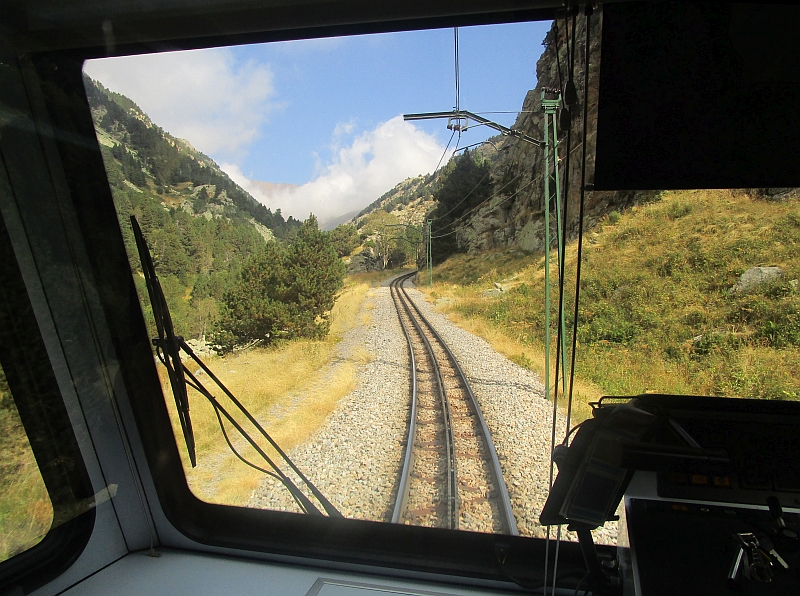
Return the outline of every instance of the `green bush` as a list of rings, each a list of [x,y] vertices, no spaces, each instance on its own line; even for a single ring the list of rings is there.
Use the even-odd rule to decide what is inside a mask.
[[[244,264],[236,280],[223,296],[221,315],[211,339],[224,352],[228,352],[236,346],[255,341],[269,343],[277,339],[287,339],[299,337],[318,338],[327,334],[329,327],[328,315],[335,302],[336,294],[343,284],[345,269],[329,236],[319,231],[316,219],[312,216],[306,221],[288,246],[270,242]]]
[[[330,240],[336,250],[339,257],[344,257],[349,256],[354,249],[358,247],[361,242],[357,228],[351,224],[345,225],[338,225],[334,230],[326,233]]]
[[[676,201],[669,204],[666,210],[667,219],[674,220],[687,216],[692,212],[694,207],[691,203],[680,201]]]

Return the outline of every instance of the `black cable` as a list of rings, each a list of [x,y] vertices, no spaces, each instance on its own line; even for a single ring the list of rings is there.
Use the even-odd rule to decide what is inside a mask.
[[[454,54],[455,76],[455,85],[456,111],[460,111],[460,87],[459,72],[460,68],[459,63],[459,50],[458,27],[454,27]]]
[[[567,445],[568,440],[571,435],[582,426],[583,422],[582,422],[569,429],[564,439],[561,444],[563,445]]]
[[[247,465],[259,471],[280,481],[281,479],[279,475],[264,468],[258,466],[242,456],[235,447],[230,439],[220,414],[220,408],[215,403],[211,402],[213,408],[219,424],[222,433],[228,446],[237,458]],[[203,390],[197,385],[188,380],[186,384],[202,394]],[[298,503],[302,509],[302,504]]]
[[[588,101],[589,85],[590,33],[592,9],[590,4],[586,4],[586,38],[584,72],[583,123],[583,139],[581,173],[580,201],[579,214],[579,228],[574,312],[571,365],[566,423],[566,427],[569,428],[572,407],[574,382],[575,360],[577,341],[582,253],[586,182],[586,163],[588,128]]]
[[[557,15],[553,22],[554,32],[555,37],[554,42],[557,66],[557,70],[559,82],[559,87],[563,93],[564,88],[558,44],[559,40],[558,18]],[[568,28],[565,32],[565,36],[568,41]],[[567,55],[569,58],[569,45],[567,48]],[[565,14],[565,24],[566,22],[566,12]]]
[[[443,226],[439,231],[443,230],[459,222],[479,208],[499,195],[507,187],[517,180],[522,175],[517,175],[499,190],[491,196],[478,205],[474,207],[451,222]],[[502,201],[504,202],[515,196],[532,184],[536,180],[533,180]],[[441,237],[455,233],[455,230],[446,234],[430,237],[433,239]]]
[[[181,347],[201,368],[215,383],[238,409],[258,431],[261,436],[266,440],[283,460],[295,473],[308,488],[330,516],[335,517],[343,517],[340,513],[308,478],[302,472],[257,420],[217,377],[196,355],[185,341],[181,341]],[[276,471],[280,471],[271,460],[255,443],[256,450]],[[238,425],[235,421],[231,420],[239,432],[252,444],[252,439]],[[189,371],[184,368],[184,373],[197,382]],[[291,485],[294,489],[299,491],[286,476],[282,475]],[[208,395],[209,399],[215,399],[209,392]],[[305,505],[314,507],[310,501]],[[301,492],[302,498],[307,499]]]
[[[255,450],[263,460],[267,462],[280,478],[285,487],[290,491],[295,498],[303,500],[303,508],[308,512],[323,515],[314,505],[280,469],[277,465],[233,417],[220,405],[218,401],[190,371],[184,368],[184,373],[195,389],[215,406],[219,408],[222,413],[240,434]],[[247,417],[266,439],[271,439],[257,422],[249,416]],[[199,362],[204,368],[206,373],[218,384],[220,383],[213,374],[205,365]],[[270,441],[272,445],[284,459],[288,459],[274,443]],[[248,414],[233,396],[232,400],[247,416]],[[315,496],[324,506],[325,503],[315,492]],[[298,476],[309,484],[301,472]],[[297,473],[298,471],[292,464],[291,460],[287,461]],[[193,356],[193,351],[189,354]]]
[[[591,574],[587,573],[586,573],[580,581],[578,585],[577,585],[573,594],[573,596],[577,596],[578,592],[583,584],[589,576]]]
[[[228,446],[237,458],[247,465],[259,471],[280,481],[282,480],[278,475],[254,464],[242,456],[234,446],[230,440],[225,427],[218,407],[214,404],[212,404],[221,430]],[[298,498],[290,492],[295,502],[304,514],[308,512]]]
[[[489,175],[490,171],[487,170],[486,174],[482,177],[480,181],[468,192],[466,196],[449,211],[443,215],[435,217],[432,221],[436,221],[445,217],[451,213],[465,201],[469,198],[474,191],[478,188]]]
[[[482,141],[474,143],[458,149],[458,151],[462,151],[467,150],[473,147],[479,146],[485,144],[489,144],[493,146],[495,150],[499,153],[502,149],[498,149],[496,145],[492,142],[488,140],[484,141]]]
[[[567,373],[560,368],[562,339],[562,323],[564,312],[564,283],[566,252],[567,222],[569,191],[569,179],[570,171],[569,166],[571,138],[571,119],[570,126],[567,132],[564,185],[564,199],[562,207],[562,227],[559,251],[561,258],[559,264],[559,292],[556,352],[554,400],[554,408],[558,401],[559,381],[559,371],[563,376]],[[561,75],[558,27],[558,17],[555,18],[554,25],[556,35],[555,44],[555,51],[557,59],[560,88],[562,93],[562,106],[564,106],[563,97],[564,88]],[[567,55],[569,59],[569,31],[568,26],[565,31],[565,38],[567,45]],[[558,145],[555,149],[556,155],[554,169],[558,169]],[[571,70],[569,76],[571,81],[574,74]],[[564,17],[566,25],[566,12]]]
[[[571,142],[572,120],[570,117],[570,126],[567,131],[565,165],[564,172],[564,199],[562,207],[562,227],[560,252],[562,257],[559,266],[559,297],[557,343],[555,375],[554,403],[558,398],[558,385],[560,365],[562,358],[562,322],[564,314],[564,288],[569,205]],[[569,68],[568,75],[570,81],[574,80],[574,60],[570,60],[569,28],[567,24],[567,16],[565,11],[564,15],[565,27],[565,39],[567,46],[567,56]],[[559,37],[557,34],[555,47],[557,58],[559,55],[559,49],[558,45]],[[559,63],[559,78],[563,95],[564,90]],[[574,14],[572,32],[574,37],[575,27]],[[567,370],[561,370],[562,377],[567,374]],[[557,32],[557,17],[553,22]],[[556,149],[556,168],[558,167],[557,148]],[[562,95],[562,109],[566,109]],[[569,430],[569,422],[567,421],[565,432]]]
[[[434,170],[434,175],[439,168],[444,157],[445,156],[454,137],[456,132],[454,129],[444,151],[435,169]]]
[[[242,456],[232,443],[229,437],[218,408],[212,404],[221,430],[228,446],[235,456],[248,466],[276,479],[280,480],[279,476],[273,472],[256,465]]]
[[[570,65],[569,67],[571,75],[574,74],[575,56],[575,51],[576,45],[575,40],[577,19],[577,15],[578,11],[574,9],[572,16],[572,42],[570,47],[569,40],[567,41],[568,47],[568,51],[570,55]],[[566,26],[566,11],[565,13],[565,28]]]
[[[533,113],[536,111],[532,110],[515,110],[513,111],[485,111],[471,112],[477,115],[492,114],[512,114]]]
[[[540,582],[533,584],[520,579],[508,573],[501,566],[501,571],[505,577],[517,585],[528,591],[533,592],[544,589],[546,591],[546,586],[544,583]],[[579,571],[576,569],[560,575],[554,580],[557,582],[572,578],[585,577],[577,575],[577,573],[583,572],[583,568]]]

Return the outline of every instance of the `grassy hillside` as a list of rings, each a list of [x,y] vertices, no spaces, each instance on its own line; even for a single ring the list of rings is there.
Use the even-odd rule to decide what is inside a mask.
[[[0,562],[7,560],[13,556],[30,548],[42,540],[49,530],[53,519],[53,509],[45,486],[11,394],[2,368],[0,368],[0,451],[3,455],[0,465]]]
[[[800,202],[774,202],[736,191],[677,191],[663,193],[660,200],[620,214],[613,212],[585,238],[581,287],[576,374],[581,380],[580,399],[585,401],[601,394],[634,394],[649,391],[775,399],[800,398],[800,363],[797,358],[800,341],[800,297],[796,280],[800,274]],[[458,255],[435,269],[431,298],[441,298],[442,307],[494,341],[519,362],[542,371],[544,326],[544,272],[542,256],[510,252],[484,255]],[[753,266],[781,266],[784,277],[745,293],[731,291],[742,273]],[[572,326],[576,248],[574,244],[567,249],[566,297],[568,329]],[[486,296],[494,282],[500,283],[506,291]],[[557,305],[557,290],[554,283],[552,302]]]

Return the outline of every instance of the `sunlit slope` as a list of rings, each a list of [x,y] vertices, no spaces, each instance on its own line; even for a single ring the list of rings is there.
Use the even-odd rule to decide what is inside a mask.
[[[662,199],[621,214],[613,212],[585,238],[578,331],[577,376],[602,393],[622,395],[650,391],[776,399],[797,399],[800,392],[800,296],[796,281],[800,273],[800,203],[767,201],[738,191],[676,191],[662,193]],[[451,298],[443,307],[473,322],[480,321],[519,345],[530,347],[530,354],[541,356],[544,336],[544,273],[542,256],[503,253],[491,255],[461,255],[450,259],[435,271],[434,295]],[[744,292],[732,291],[743,272],[754,266],[778,266],[784,271],[782,277]],[[568,329],[572,326],[574,304],[575,244],[568,248],[565,297]],[[557,305],[556,269],[553,264],[552,304]],[[486,296],[494,281],[500,283],[505,291]]]

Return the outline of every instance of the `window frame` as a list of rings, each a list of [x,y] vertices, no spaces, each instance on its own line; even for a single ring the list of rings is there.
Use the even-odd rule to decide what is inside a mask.
[[[183,535],[203,545],[299,558],[455,576],[470,580],[497,581],[510,586],[512,580],[535,586],[543,579],[547,546],[545,539],[417,527],[361,520],[322,518],[269,510],[252,509],[206,503],[195,497],[188,487],[153,356],[152,349],[126,252],[82,80],[83,60],[105,56],[103,49],[33,54],[29,60],[40,81],[46,108],[57,135],[56,142],[102,307],[112,335],[122,377],[161,509],[169,522]],[[562,541],[559,556],[559,577],[570,574],[574,588],[586,570],[579,544]],[[173,50],[302,37],[284,32],[277,35],[215,37],[211,39],[183,39]],[[335,31],[342,34],[372,33],[393,28],[354,26]],[[135,53],[148,49],[137,45],[119,49],[118,53]],[[614,553],[617,547],[598,545],[598,551]],[[494,22],[472,18],[471,24]],[[436,27],[454,24],[436,21]],[[553,560],[550,556],[551,579]]]
[[[28,549],[0,563],[0,593],[13,586],[19,586],[27,593],[51,581],[72,565],[87,545],[95,525],[95,509],[91,506],[93,491],[88,472],[35,316],[4,220],[0,214],[0,359],[10,391],[52,504],[54,524],[40,542]],[[0,167],[5,168],[5,163],[0,161]]]

